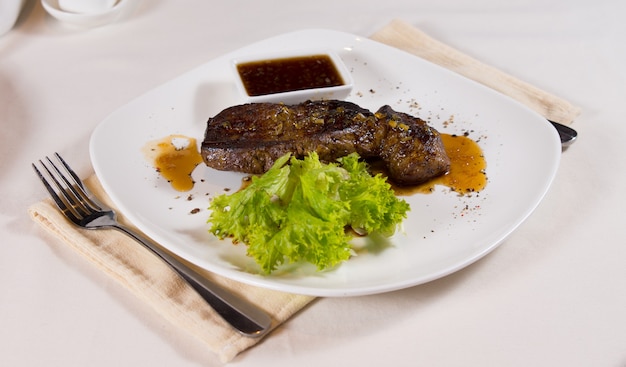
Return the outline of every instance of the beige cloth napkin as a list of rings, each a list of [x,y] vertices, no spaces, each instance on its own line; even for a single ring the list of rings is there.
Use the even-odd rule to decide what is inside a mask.
[[[235,331],[183,281],[166,265],[150,252],[130,238],[115,230],[85,230],[77,227],[67,221],[51,200],[46,199],[31,206],[29,210],[32,219],[125,287],[173,324],[181,327],[202,341],[226,363],[242,351],[257,343],[261,339],[245,337]],[[265,289],[244,284],[211,274],[196,267],[195,269],[212,279],[220,286],[237,294],[260,307],[272,316],[272,328],[279,325],[315,298],[308,296],[297,295]],[[88,188],[107,205],[116,208],[104,191],[96,176],[93,175],[84,181]],[[118,212],[118,220],[131,227],[122,214]]]
[[[182,281],[164,264],[141,246],[117,231],[88,231],[76,227],[65,219],[50,200],[44,200],[29,207],[30,216],[40,225],[121,284],[172,323],[182,328],[202,341],[225,362],[232,360],[236,355],[256,344],[261,340],[242,336],[232,329],[187,285]],[[561,122],[568,123],[579,113],[579,109],[560,99],[519,81],[495,69],[480,63],[432,39],[413,27],[400,21],[394,21],[373,35],[373,39],[401,48],[473,78],[520,100],[549,118]],[[206,276],[211,278],[223,287],[245,298],[268,312],[272,316],[274,328],[284,322],[314,299],[314,297],[284,293],[246,285],[205,272]],[[100,198],[111,207],[115,207],[106,194],[95,176],[86,179],[86,185]],[[121,214],[119,220],[128,225]]]

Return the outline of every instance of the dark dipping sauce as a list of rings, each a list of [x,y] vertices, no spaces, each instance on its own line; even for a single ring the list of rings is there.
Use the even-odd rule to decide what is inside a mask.
[[[257,96],[285,92],[317,88],[340,86],[344,84],[343,80],[331,58],[327,55],[313,55],[249,62],[237,65],[237,69],[247,93],[251,96]]]

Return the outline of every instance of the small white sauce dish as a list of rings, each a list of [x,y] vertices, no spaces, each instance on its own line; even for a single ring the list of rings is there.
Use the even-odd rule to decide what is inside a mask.
[[[24,5],[25,0],[0,0],[0,37],[6,33],[13,28],[17,20]]]
[[[117,0],[58,0],[58,5],[60,9],[67,12],[87,14],[101,13],[106,11],[113,7],[117,2]]]
[[[50,15],[59,21],[76,26],[85,27],[97,27],[114,22],[121,18],[126,9],[128,8],[132,0],[41,0],[41,4]]]
[[[327,50],[298,50],[296,51],[287,51],[241,57],[231,60],[232,69],[235,77],[237,89],[240,94],[246,102],[251,103],[268,102],[290,104],[297,104],[309,100],[316,100],[345,99],[350,93],[353,87],[353,80],[349,71],[339,55],[334,52]],[[314,57],[321,57],[330,60],[341,80],[340,85],[331,86],[315,87],[264,94],[254,95],[249,94],[239,69],[240,66],[266,62],[279,62],[303,57],[305,58]]]

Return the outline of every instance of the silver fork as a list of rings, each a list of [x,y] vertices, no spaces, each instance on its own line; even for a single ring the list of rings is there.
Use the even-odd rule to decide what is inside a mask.
[[[93,195],[59,154],[55,152],[56,164],[48,157],[38,161],[42,170],[38,169],[36,164],[31,165],[61,211],[70,221],[79,226],[88,229],[116,229],[130,236],[158,256],[194,288],[199,295],[226,321],[242,334],[251,337],[258,337],[266,333],[271,325],[271,319],[265,312],[253,305],[220,288],[172,256],[162,250],[146,238],[119,224],[114,211],[102,203]]]

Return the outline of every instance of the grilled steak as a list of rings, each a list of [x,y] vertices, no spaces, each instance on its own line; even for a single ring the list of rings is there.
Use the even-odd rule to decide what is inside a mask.
[[[447,172],[450,164],[438,132],[421,119],[395,111],[390,106],[383,106],[375,114],[350,102],[335,100],[309,101],[295,105],[264,103],[244,104],[227,108],[208,121],[201,152],[205,165],[217,169],[259,174],[268,170],[276,159],[287,153],[291,153],[300,158],[313,151],[317,152],[321,160],[329,162],[353,152],[367,159],[381,159],[388,171],[389,178],[397,184],[417,184]]]
[[[398,184],[418,184],[448,172],[450,165],[450,161],[444,148],[439,132],[428,125],[425,121],[407,114],[394,111],[390,106],[383,106],[375,113],[380,125],[387,125],[385,137],[377,152],[384,163],[390,178]]]

